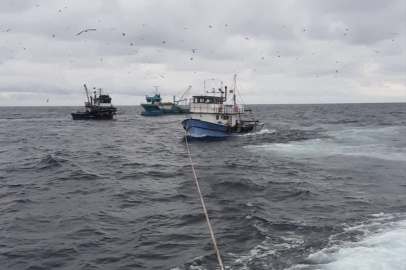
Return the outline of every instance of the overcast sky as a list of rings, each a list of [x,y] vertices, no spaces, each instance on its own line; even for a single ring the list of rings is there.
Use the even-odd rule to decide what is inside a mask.
[[[397,102],[406,102],[405,0],[296,0],[273,1],[267,0],[235,0],[231,1],[209,0],[91,0],[57,0],[1,0],[0,5],[0,106],[30,105],[34,106],[73,105],[82,106],[84,101],[84,83],[90,88],[101,87],[112,96],[114,105],[137,105],[145,100],[145,95],[153,93],[153,86],[158,86],[162,96],[168,101],[172,100],[172,95],[181,94],[191,85],[193,94],[202,93],[204,79],[216,78],[231,86],[233,75],[237,74],[238,81],[246,103],[254,104]],[[93,31],[80,32],[87,29],[97,29]]]

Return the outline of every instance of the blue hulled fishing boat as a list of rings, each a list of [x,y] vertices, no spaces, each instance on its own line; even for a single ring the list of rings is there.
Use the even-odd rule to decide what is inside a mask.
[[[259,131],[263,128],[264,124],[257,120],[244,120],[243,117],[246,111],[252,111],[248,109],[247,110],[244,104],[237,104],[236,99],[236,74],[234,77],[234,89],[227,90],[227,86],[223,87],[223,83],[219,80],[204,80],[204,86],[205,90],[203,94],[194,96],[191,99],[189,105],[189,113],[190,117],[182,121],[183,128],[186,130],[188,136],[195,137],[226,137],[233,133],[246,133]],[[210,92],[206,89],[207,81],[220,81],[221,87],[217,89],[213,88]],[[227,92],[232,98],[227,102]]]

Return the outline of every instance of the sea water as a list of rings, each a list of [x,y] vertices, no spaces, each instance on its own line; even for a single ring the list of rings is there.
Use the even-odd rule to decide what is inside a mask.
[[[232,136],[223,140],[198,140],[188,141],[193,163],[225,268],[234,269],[405,269],[406,184],[405,179],[405,103],[393,104],[262,105],[251,106],[255,114],[249,116],[266,124],[261,132]],[[33,269],[218,269],[218,264],[196,188],[181,123],[185,116],[142,117],[140,106],[119,107],[114,121],[73,121],[69,113],[78,109],[74,107],[1,107],[0,115],[0,268],[12,270]]]

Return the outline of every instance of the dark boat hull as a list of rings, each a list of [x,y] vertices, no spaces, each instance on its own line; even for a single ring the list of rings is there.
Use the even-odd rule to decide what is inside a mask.
[[[73,120],[112,120],[115,114],[117,109],[115,108],[107,108],[105,109],[98,109],[90,111],[80,112],[75,112],[71,113]]]

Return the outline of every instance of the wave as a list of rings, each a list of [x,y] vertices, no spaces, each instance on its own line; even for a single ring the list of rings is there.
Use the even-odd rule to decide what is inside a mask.
[[[292,270],[307,270],[326,269],[330,270],[349,269],[356,270],[367,269],[371,270],[386,269],[406,269],[406,222],[405,215],[398,221],[399,215],[383,214],[379,214],[372,217],[372,220],[361,224],[345,228],[343,233],[330,237],[331,246],[311,254],[301,263],[290,268]],[[342,240],[343,235],[347,236],[346,239]]]
[[[65,162],[64,160],[57,157],[53,154],[48,154],[50,155],[47,155],[43,158],[37,164],[37,168],[40,169],[47,169],[55,167],[59,167]]]
[[[243,136],[255,136],[265,134],[271,134],[276,133],[276,130],[262,129],[262,130],[255,132],[239,134],[237,133],[238,134],[234,134],[232,135]]]
[[[342,156],[365,157],[394,161],[406,161],[406,156],[404,151],[405,147],[400,138],[402,133],[404,133],[404,127],[374,127],[370,128],[361,128],[324,132],[325,137],[300,141],[291,141],[284,143],[265,144],[253,146],[246,146],[250,149],[260,150],[262,152],[276,152],[280,154],[297,158],[306,158],[336,156]]]

